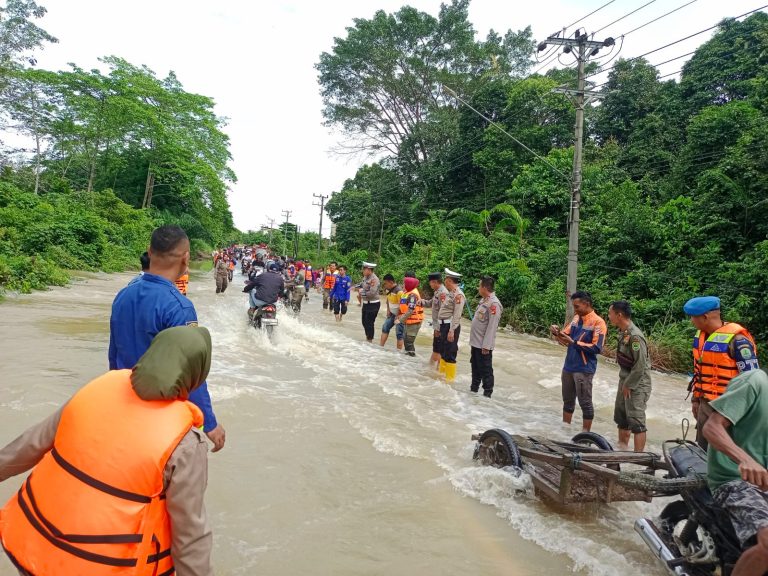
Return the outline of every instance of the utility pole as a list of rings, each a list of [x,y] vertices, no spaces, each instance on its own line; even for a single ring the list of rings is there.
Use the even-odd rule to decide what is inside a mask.
[[[571,199],[569,215],[569,240],[567,274],[567,291],[570,296],[577,291],[579,237],[582,168],[583,132],[585,106],[602,95],[598,92],[586,90],[586,64],[590,58],[596,56],[601,48],[614,46],[614,38],[607,38],[603,41],[590,40],[586,32],[578,28],[572,37],[560,37],[560,33],[549,37],[537,47],[540,52],[547,48],[548,44],[563,46],[563,53],[575,55],[578,66],[578,86],[576,90],[561,88],[557,88],[553,91],[571,96],[576,108],[573,167],[571,182]],[[573,306],[569,296],[567,301],[567,321],[573,316]]]
[[[293,211],[284,210],[280,213],[285,217],[284,236],[284,255],[287,259],[287,242],[288,224],[289,218],[292,212]]]
[[[269,225],[268,229],[269,231],[269,242],[268,240],[271,249],[272,239],[272,234],[275,222],[275,218],[267,218]]]
[[[381,258],[382,246],[384,226],[385,220],[385,216],[386,208],[382,208],[381,219],[381,225],[379,242],[378,251],[378,259],[380,260]]]
[[[328,196],[328,195],[317,194],[313,194],[313,197],[321,199],[319,203],[313,202],[314,206],[320,206],[320,214],[319,233],[318,238],[317,257],[318,263],[320,259],[322,236],[322,229],[323,221],[324,203]]]

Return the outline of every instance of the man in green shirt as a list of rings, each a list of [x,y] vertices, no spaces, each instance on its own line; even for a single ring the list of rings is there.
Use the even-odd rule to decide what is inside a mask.
[[[714,411],[705,425],[702,433],[709,443],[708,458],[708,482],[716,502],[728,511],[738,537],[746,549],[735,566],[732,576],[761,576],[768,572],[768,491],[768,406],[768,375],[760,369],[743,373],[731,380],[725,393],[709,404]]]
[[[632,322],[632,311],[629,302],[621,300],[612,303],[609,309],[609,319],[612,325],[619,329],[616,361],[620,367],[619,381],[614,411],[614,420],[618,427],[618,450],[629,450],[630,437],[634,434],[634,452],[644,452],[647,434],[646,421],[646,406],[652,390],[651,373],[651,363],[645,334]]]

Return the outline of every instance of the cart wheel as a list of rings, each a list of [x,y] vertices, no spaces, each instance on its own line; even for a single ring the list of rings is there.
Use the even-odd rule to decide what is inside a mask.
[[[574,436],[571,441],[574,443],[598,448],[602,450],[610,451],[614,451],[614,449],[610,443],[606,438],[599,434],[591,432],[581,432]]]
[[[474,458],[480,460],[484,465],[488,465],[500,468],[511,466],[519,468],[522,464],[520,454],[516,443],[506,431],[499,429],[489,429],[480,436]]]

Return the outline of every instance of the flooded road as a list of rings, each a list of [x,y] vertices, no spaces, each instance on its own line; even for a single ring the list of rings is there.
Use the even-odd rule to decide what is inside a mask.
[[[659,510],[662,504],[627,503],[562,513],[537,501],[527,477],[473,465],[471,434],[496,426],[517,433],[565,439],[579,431],[561,425],[560,374],[564,350],[548,341],[500,333],[495,353],[496,387],[493,400],[469,394],[468,330],[462,335],[457,382],[452,387],[435,379],[425,365],[431,350],[431,332],[426,325],[416,343],[417,359],[396,354],[391,340],[386,350],[364,343],[359,308],[353,304],[345,321],[339,326],[313,291],[298,320],[280,312],[280,325],[271,341],[245,324],[246,300],[239,275],[225,295],[215,296],[210,274],[193,274],[189,289],[201,322],[210,329],[214,340],[214,360],[209,382],[217,415],[229,433],[226,449],[209,457],[208,509],[215,535],[214,563],[217,575],[439,575],[538,576],[568,573],[596,575],[636,574],[655,576],[664,574],[631,529],[635,518]],[[113,295],[129,281],[130,275],[92,275],[65,288],[9,299],[0,306],[0,422],[0,444],[4,445],[29,425],[47,416],[80,386],[106,370],[109,310]],[[648,416],[649,448],[656,450],[663,439],[680,436],[680,419],[689,413],[683,378],[655,374]],[[614,440],[612,413],[618,368],[602,362],[595,380],[595,430]],[[0,498],[4,501],[18,489],[20,477],[0,484]],[[0,576],[16,574],[4,556],[0,562]]]

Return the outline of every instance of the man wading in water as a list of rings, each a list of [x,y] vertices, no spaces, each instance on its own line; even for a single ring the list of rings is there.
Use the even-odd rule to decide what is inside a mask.
[[[583,414],[583,431],[590,431],[594,415],[594,409],[592,399],[592,382],[597,366],[597,358],[604,345],[607,329],[605,321],[594,312],[592,297],[588,292],[577,291],[571,297],[575,315],[571,323],[563,330],[554,324],[550,328],[551,333],[560,344],[567,347],[566,357],[561,376],[563,405],[563,422],[571,424],[577,398]]]

